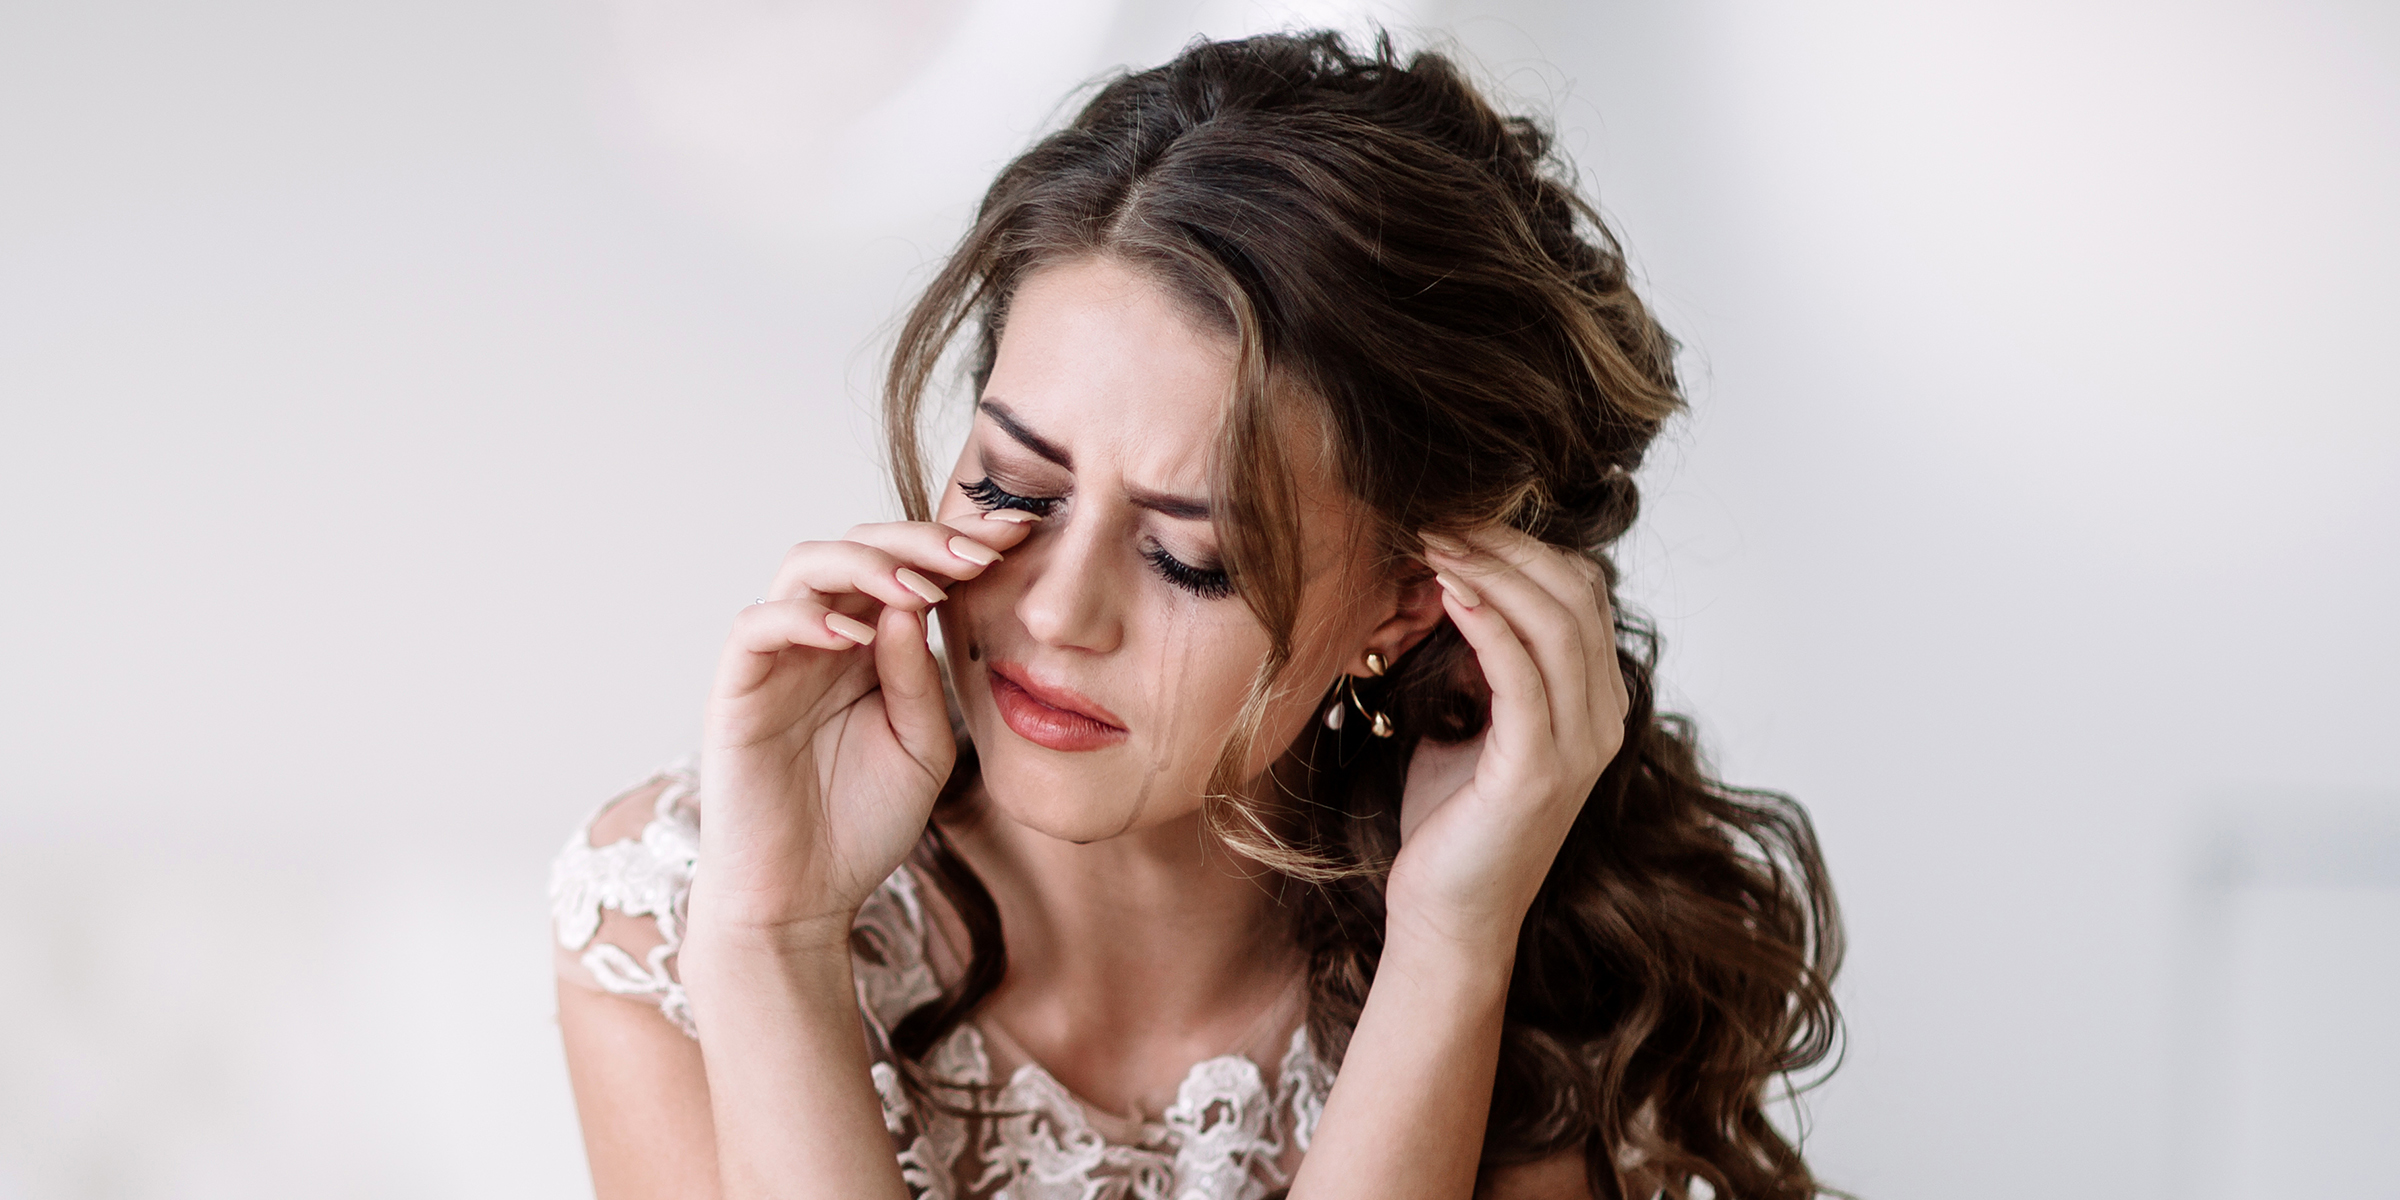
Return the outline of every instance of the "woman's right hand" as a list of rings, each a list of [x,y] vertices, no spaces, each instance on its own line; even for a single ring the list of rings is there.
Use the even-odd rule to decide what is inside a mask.
[[[1001,509],[1000,515],[968,515],[955,523],[899,522],[858,526],[840,540],[802,543],[788,552],[768,596],[739,613],[719,664],[707,708],[700,777],[703,789],[702,858],[693,886],[695,922],[781,933],[815,933],[838,944],[868,896],[902,862],[924,829],[957,755],[939,670],[928,644],[927,624],[944,588],[975,577],[1026,536],[1031,515]]]

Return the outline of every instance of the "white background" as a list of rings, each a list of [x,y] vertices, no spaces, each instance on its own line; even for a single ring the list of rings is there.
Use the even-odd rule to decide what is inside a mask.
[[[888,513],[871,413],[882,336],[987,180],[1095,72],[1166,57],[1187,37],[1367,16],[1463,50],[1509,102],[1551,114],[1684,346],[1694,412],[1652,459],[1649,514],[1626,545],[1634,592],[1668,636],[1667,680],[1734,780],[1792,791],[1815,813],[1849,915],[1848,1062],[1809,1102],[1811,1160],[1864,1197],[2400,1195],[2371,1149],[2400,1125],[2388,1081],[2400,1073],[2400,696],[2400,422],[2392,360],[2400,292],[2400,9],[2374,0],[2030,0],[1344,5],[988,0],[873,6],[762,0],[434,0],[404,5],[83,0],[0,7],[0,1048],[0,1197],[573,1196],[588,1190],[551,1023],[543,880],[549,852],[598,800],[689,746],[715,642],[788,543]]]

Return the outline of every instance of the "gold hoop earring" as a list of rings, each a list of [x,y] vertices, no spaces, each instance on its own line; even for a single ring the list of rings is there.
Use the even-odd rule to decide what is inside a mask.
[[[1324,723],[1329,730],[1339,731],[1345,724],[1345,699],[1370,721],[1370,732],[1377,738],[1391,738],[1396,731],[1388,715],[1382,711],[1368,709],[1355,690],[1355,677],[1345,672],[1339,685],[1340,693],[1324,715]],[[1388,664],[1378,652],[1369,651],[1366,655],[1366,666],[1372,676],[1382,677],[1388,669]]]

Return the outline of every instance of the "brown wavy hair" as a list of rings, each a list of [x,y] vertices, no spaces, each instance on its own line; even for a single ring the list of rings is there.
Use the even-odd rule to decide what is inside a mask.
[[[1443,55],[1397,57],[1387,36],[1363,53],[1325,32],[1194,43],[1169,64],[1106,81],[1075,118],[1003,169],[962,243],[903,322],[886,386],[891,463],[908,517],[931,514],[919,430],[928,389],[961,333],[976,389],[988,378],[1014,289],[1036,268],[1102,254],[1145,272],[1239,342],[1235,389],[1217,449],[1218,532],[1237,591],[1268,631],[1271,646],[1211,781],[1204,817],[1235,849],[1283,873],[1286,908],[1310,963],[1309,1033],[1322,1058],[1338,1065],[1372,982],[1383,939],[1385,874],[1399,846],[1397,797],[1418,740],[1459,741],[1480,733],[1489,709],[1471,651],[1447,620],[1363,692],[1402,735],[1310,728],[1261,796],[1239,774],[1290,660],[1302,578],[1293,466],[1276,415],[1303,412],[1330,432],[1339,479],[1366,510],[1385,570],[1420,574],[1420,537],[1506,523],[1598,562],[1613,596],[1617,575],[1606,551],[1635,519],[1644,449],[1681,405],[1670,340],[1631,289],[1619,244],[1574,188],[1541,123],[1496,111]],[[1836,907],[1809,821],[1787,797],[1726,786],[1706,774],[1689,721],[1653,711],[1654,632],[1618,608],[1618,657],[1632,700],[1623,746],[1585,803],[1522,927],[1483,1159],[1488,1167],[1582,1151],[1593,1196],[1686,1196],[1702,1181],[1720,1198],[1803,1198],[1820,1191],[1801,1155],[1765,1115],[1771,1087],[1826,1060],[1838,1038],[1830,981],[1842,951]],[[1007,969],[997,907],[936,820],[915,857],[968,925],[972,953],[963,977],[894,1027],[895,1048],[917,1060],[996,988]],[[957,803],[976,767],[969,747],[937,813]]]

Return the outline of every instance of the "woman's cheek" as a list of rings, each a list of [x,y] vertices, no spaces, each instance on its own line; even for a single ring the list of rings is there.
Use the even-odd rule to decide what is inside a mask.
[[[1264,632],[1238,600],[1213,601],[1212,607],[1229,608],[1240,617],[1204,623],[1193,673],[1181,693],[1199,719],[1186,724],[1208,733],[1196,738],[1199,778],[1195,786],[1206,787],[1207,776],[1214,770],[1227,733],[1231,732],[1241,715],[1256,673],[1270,650]],[[1290,738],[1277,728],[1280,705],[1270,711],[1250,751],[1249,774],[1253,776],[1278,757]]]

